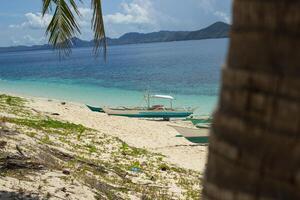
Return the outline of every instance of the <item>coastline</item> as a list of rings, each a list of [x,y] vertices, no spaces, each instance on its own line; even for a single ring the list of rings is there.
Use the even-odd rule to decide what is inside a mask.
[[[17,94],[17,96],[39,97],[49,99],[57,99],[62,101],[77,102],[85,104],[96,106],[145,106],[143,99],[144,92],[132,90],[128,90],[117,88],[95,86],[80,84],[73,84],[38,80],[40,81],[20,80],[15,81],[7,80],[0,80],[0,92],[7,94]],[[197,108],[194,115],[202,115],[206,116],[212,113],[218,100],[218,96],[199,95],[177,94],[170,94],[176,98],[174,106],[177,107],[187,107]],[[158,101],[157,104],[166,103]]]

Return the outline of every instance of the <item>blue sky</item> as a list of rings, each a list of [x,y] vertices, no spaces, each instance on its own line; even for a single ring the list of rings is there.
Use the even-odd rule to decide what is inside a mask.
[[[195,30],[200,29],[217,21],[231,22],[231,0],[102,0],[106,30],[108,37],[118,37],[127,32],[150,32],[162,30]],[[42,0],[1,0],[0,15],[0,46],[23,45],[29,45],[46,43],[47,39],[44,33],[47,25],[52,16],[50,12],[43,20],[40,15]],[[79,5],[82,16],[79,21],[82,31],[81,39],[92,39],[92,34],[90,27],[90,21],[92,13],[89,0],[84,0],[84,3]]]

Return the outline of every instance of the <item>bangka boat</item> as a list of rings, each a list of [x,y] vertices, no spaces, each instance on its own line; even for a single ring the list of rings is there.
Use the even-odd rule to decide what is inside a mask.
[[[103,107],[104,112],[110,115],[122,116],[138,118],[163,118],[164,120],[168,120],[171,118],[184,118],[189,116],[193,114],[194,109],[174,108],[173,107],[173,103],[174,97],[167,95],[152,95],[148,94],[145,98],[148,105],[147,107],[135,107],[131,108],[127,107],[111,108],[107,107]],[[152,98],[165,99],[170,101],[170,107],[166,107],[163,105],[155,105],[151,106],[151,102],[150,102]]]
[[[194,143],[198,143],[204,144],[209,142],[209,129],[208,129],[190,128],[178,126],[172,125],[168,125],[170,126],[176,130],[180,135],[175,136],[178,137],[183,137],[190,141],[190,142]]]
[[[86,104],[86,105],[91,111],[96,112],[104,112],[104,111],[101,107],[97,107],[91,106]]]

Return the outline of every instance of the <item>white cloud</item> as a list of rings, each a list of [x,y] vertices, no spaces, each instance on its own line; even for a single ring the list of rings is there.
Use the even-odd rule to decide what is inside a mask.
[[[11,41],[14,45],[33,44],[41,44],[42,42],[46,42],[45,37],[42,37],[53,16],[54,15],[48,14],[44,14],[44,18],[40,12],[35,13],[29,12],[24,15],[25,20],[22,23],[18,24],[13,24],[9,25],[9,27],[12,31],[16,32],[17,31],[13,29],[22,29],[23,34],[26,34],[26,36],[22,37],[17,36],[11,37]],[[92,34],[91,27],[91,22],[93,11],[89,8],[79,7],[81,8],[78,8],[81,14],[81,15],[78,19],[79,26],[81,27],[81,31],[83,35],[83,39],[84,38],[88,39]],[[40,36],[41,37],[36,37],[36,36]]]
[[[48,14],[46,14],[45,13],[44,18],[41,13],[32,13],[30,12],[25,14],[26,21],[20,24],[15,25],[11,25],[8,27],[13,28],[22,28],[39,29],[43,29],[47,27],[50,22],[52,18],[52,15]]]
[[[222,19],[222,21],[227,22],[225,23],[230,23],[231,21],[230,17],[229,16],[229,15],[224,12],[220,11],[216,11],[215,10],[214,15]]]
[[[90,8],[86,8],[80,7],[78,9],[81,14],[81,16],[79,18],[78,22],[81,27],[91,27],[91,21],[93,13],[93,12]]]
[[[34,37],[30,35],[26,34],[28,35],[22,36],[24,37],[19,37],[16,39],[15,37],[11,37],[11,42],[12,40],[13,45],[35,45],[42,44],[46,43],[46,38],[44,37]]]
[[[162,29],[167,29],[166,26],[171,27],[178,24],[178,20],[172,17],[165,13],[160,12],[158,8],[159,4],[153,0],[132,0],[128,2],[124,2],[120,4],[120,10],[117,12],[105,15],[104,20],[106,27],[107,35],[110,37],[118,37],[125,33],[130,32],[151,32],[158,31]]]
[[[196,0],[198,1],[198,5],[204,10],[204,12],[208,14],[212,14],[217,17],[223,21],[227,23],[230,23],[231,21],[229,14],[226,13],[220,10],[216,9],[216,1],[214,0]]]
[[[154,14],[154,10],[152,4],[150,0],[134,0],[130,3],[121,3],[121,6],[122,12],[118,12],[113,14],[111,14],[104,16],[105,20],[106,23],[115,24],[130,24],[143,25],[147,24],[149,25],[153,25],[156,23],[153,14]]]
[[[49,24],[53,16],[54,15],[46,14],[45,13],[44,18],[41,13],[31,13],[31,12],[25,14],[26,21],[20,24],[13,24],[8,26],[11,28],[21,28],[40,29],[45,29]],[[91,21],[93,12],[90,8],[86,8],[80,7],[78,9],[81,14],[82,15],[78,18],[78,22],[81,27],[91,26]]]
[[[208,13],[214,10],[215,0],[195,0],[197,1],[199,6],[206,12]]]

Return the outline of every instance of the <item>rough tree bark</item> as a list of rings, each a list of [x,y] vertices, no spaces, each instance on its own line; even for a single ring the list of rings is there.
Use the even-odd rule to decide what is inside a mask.
[[[300,199],[300,0],[235,0],[233,7],[233,21],[230,45],[227,64],[223,71],[222,87],[218,109],[215,114],[210,143],[208,161],[203,193],[204,199],[223,200],[231,200],[282,199],[287,200]]]

